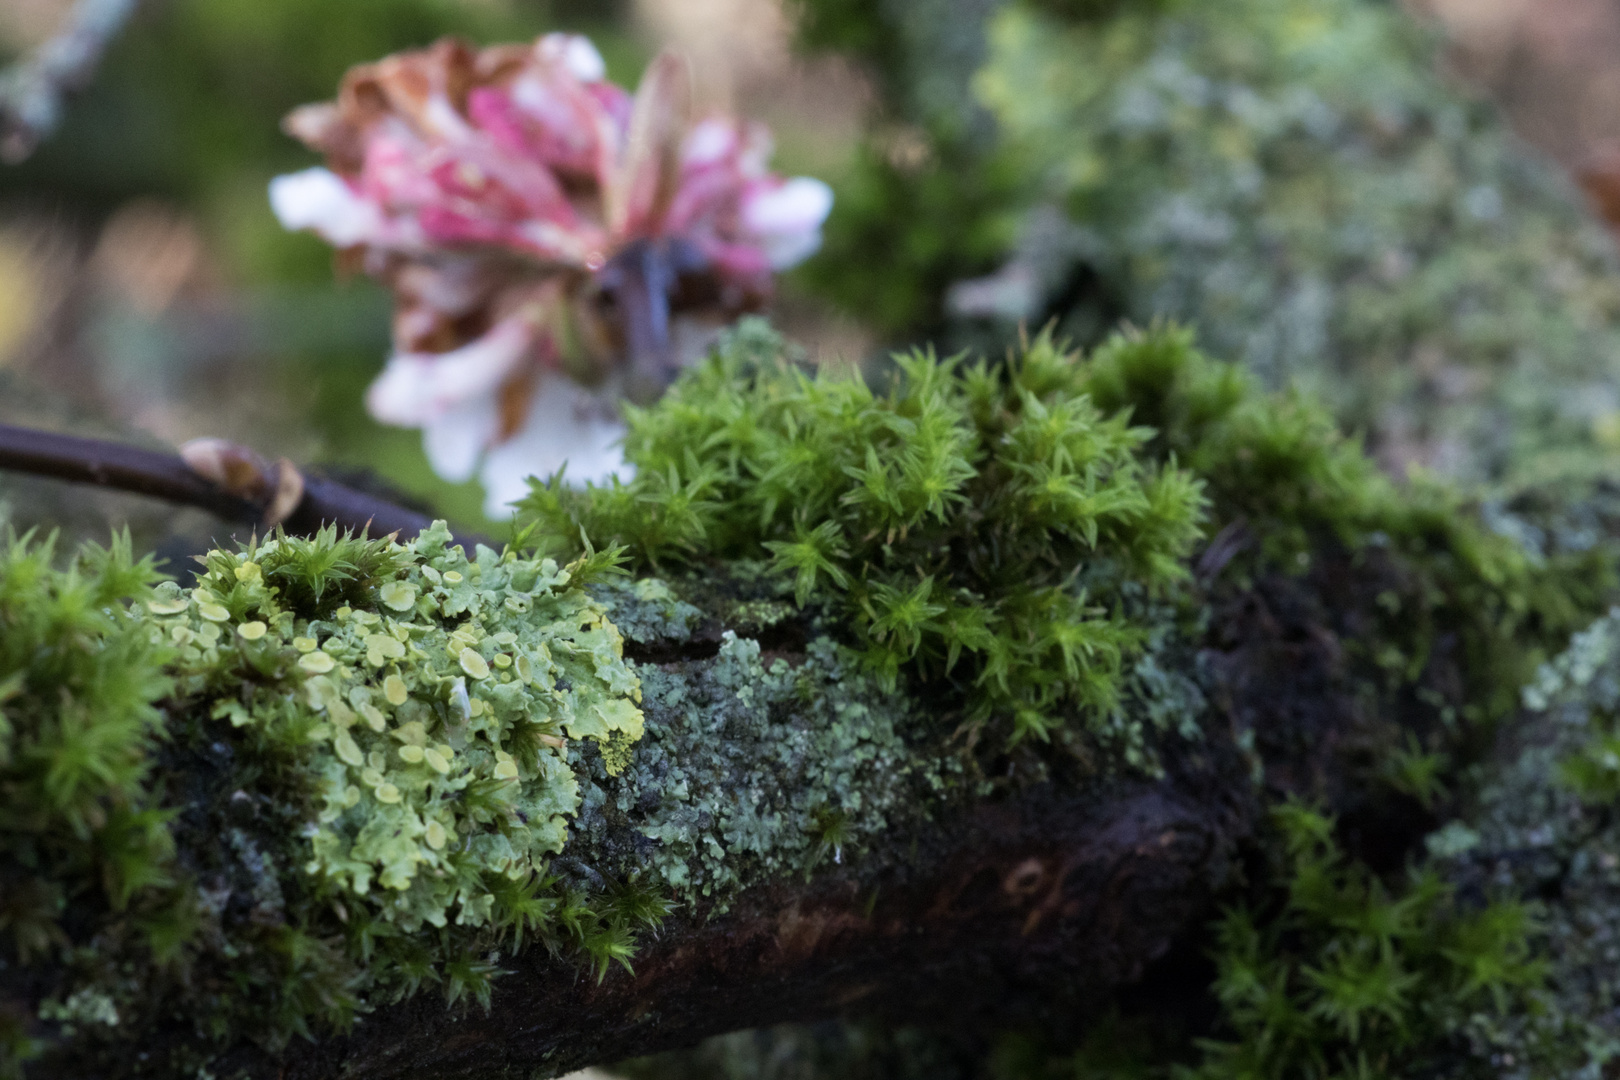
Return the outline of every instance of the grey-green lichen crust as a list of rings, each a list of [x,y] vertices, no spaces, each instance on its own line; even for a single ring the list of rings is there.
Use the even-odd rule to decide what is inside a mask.
[[[586,787],[580,822],[585,846],[629,828],[638,857],[679,895],[711,898],[721,910],[737,891],[759,881],[809,871],[871,841],[903,815],[912,818],[947,791],[964,786],[962,762],[938,749],[930,753],[915,744],[917,708],[900,693],[883,691],[872,678],[859,672],[849,653],[824,636],[811,641],[801,657],[764,657],[759,642],[728,631],[713,660],[639,667],[649,731],[622,775],[614,779],[599,767]]]
[[[826,868],[935,814],[946,804],[986,794],[991,787],[953,738],[953,728],[905,688],[886,689],[855,652],[826,634],[820,620],[768,597],[781,586],[741,561],[730,568],[743,599],[717,597],[700,583],[647,578],[592,587],[614,620],[641,644],[691,650],[703,612],[682,596],[697,596],[739,630],[725,629],[713,658],[632,664],[642,686],[646,733],[620,774],[609,775],[604,758],[584,750],[588,774],[575,837],[557,866],[584,874],[647,871],[682,898],[703,901],[707,911],[725,911],[735,894],[751,885]],[[1196,682],[1180,672],[1190,662],[1171,605],[1151,603],[1140,588],[1126,587],[1127,609],[1146,629],[1146,646],[1128,671],[1120,704],[1099,726],[1095,767],[1152,775],[1161,771],[1156,749],[1163,738],[1199,739],[1206,702]],[[806,645],[772,653],[760,642],[793,616],[811,630]]]
[[[859,655],[820,631],[818,619],[772,597],[779,586],[746,561],[730,567],[722,588],[711,580],[642,578],[601,583],[590,590],[638,646],[663,650],[668,662],[630,661],[642,687],[646,734],[616,775],[611,757],[581,748],[583,799],[575,835],[557,869],[591,880],[595,875],[647,875],[712,913],[724,912],[738,892],[752,885],[841,862],[884,835],[935,812],[942,803],[979,790],[962,757],[904,689],[887,690],[861,665]],[[759,641],[789,620],[811,628],[809,642],[773,654]],[[699,628],[712,631],[715,618],[724,625],[717,649],[696,639]]]
[[[1620,829],[1613,812],[1620,779],[1620,755],[1616,755],[1616,723],[1620,718],[1620,609],[1614,610],[1574,637],[1565,653],[1544,667],[1523,694],[1529,717],[1512,758],[1492,773],[1469,820],[1450,823],[1427,839],[1429,851],[1454,879],[1487,895],[1520,895],[1539,899],[1540,950],[1548,962],[1549,988],[1537,1012],[1475,1017],[1469,1033],[1477,1045],[1505,1065],[1502,1076],[1541,1075],[1526,1070],[1537,1046],[1555,1039],[1581,1048],[1582,1068],[1562,1075],[1597,1078],[1620,1059]]]

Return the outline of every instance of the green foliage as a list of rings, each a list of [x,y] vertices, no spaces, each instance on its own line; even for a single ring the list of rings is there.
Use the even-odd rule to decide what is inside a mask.
[[[948,316],[942,299],[951,283],[991,271],[1016,238],[1019,218],[1008,207],[1016,204],[1019,175],[1009,162],[984,157],[963,140],[925,142],[922,135],[893,135],[894,144],[864,143],[838,186],[821,253],[794,275],[809,287],[889,337],[917,339],[943,329]]]
[[[1184,1080],[1353,1077],[1425,1074],[1473,1012],[1537,1008],[1532,996],[1545,980],[1546,965],[1531,955],[1533,924],[1526,906],[1508,899],[1470,908],[1432,871],[1414,871],[1399,889],[1388,888],[1360,865],[1345,859],[1333,840],[1333,820],[1291,802],[1273,810],[1283,853],[1276,910],[1259,914],[1240,908],[1227,912],[1217,931],[1215,992],[1233,1040],[1205,1042],[1202,1065],[1177,1071]]]
[[[576,491],[555,479],[537,486],[522,506],[553,550],[571,552],[580,534],[621,545],[647,564],[763,558],[801,604],[818,599],[841,613],[869,668],[892,687],[902,668],[964,688],[970,723],[999,720],[1013,739],[1047,736],[1073,712],[1101,718],[1118,703],[1122,668],[1143,641],[1142,631],[1122,615],[1117,589],[1123,576],[1158,590],[1186,576],[1181,561],[1198,535],[1203,506],[1198,482],[1172,464],[1148,465],[1137,454],[1151,433],[1101,413],[1083,393],[1085,367],[1043,335],[1002,366],[936,360],[927,353],[901,357],[891,390],[879,394],[852,374],[806,374],[782,362],[780,341],[757,325],[735,334],[705,365],[683,378],[657,406],[630,415],[626,455],[639,469],[634,481]]]
[[[894,57],[901,47],[900,36],[891,20],[886,18],[882,7],[867,0],[799,0],[791,6],[798,21],[798,39],[801,45],[811,50],[831,50],[858,57],[871,64],[880,64],[885,57]]]
[[[882,101],[872,125],[837,187],[821,254],[793,276],[892,339],[919,340],[945,327],[944,293],[953,281],[989,272],[1015,241],[1027,182],[1013,163],[989,151],[994,126],[971,92],[972,75],[985,60],[984,21],[1003,0],[797,0],[800,44],[813,49],[836,49],[860,62],[881,89]]]

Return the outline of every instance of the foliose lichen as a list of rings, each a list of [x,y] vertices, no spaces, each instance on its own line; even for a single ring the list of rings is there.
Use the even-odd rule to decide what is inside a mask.
[[[594,553],[566,567],[481,548],[470,560],[440,524],[408,543],[340,536],[329,529],[310,539],[281,536],[208,555],[194,589],[158,582],[150,561],[134,562],[127,542],[82,551],[66,571],[53,567],[51,549],[16,541],[0,555],[0,838],[2,845],[0,1073],[44,1051],[65,1053],[88,1069],[112,1069],[119,1044],[165,1024],[189,1033],[156,1068],[189,1069],[235,1039],[275,1050],[292,1034],[341,1025],[376,1004],[440,981],[449,999],[488,1000],[499,957],[530,939],[587,953],[599,969],[633,951],[633,931],[662,917],[663,902],[646,889],[591,896],[546,872],[580,804],[579,746],[586,742],[623,767],[643,729],[639,684],[603,606],[584,591],[614,560]]]
[[[310,742],[307,763],[320,804],[308,827],[309,859],[304,868],[409,933],[424,924],[487,925],[496,902],[485,875],[521,880],[543,870],[547,856],[561,851],[580,794],[566,755],[568,740],[636,740],[643,730],[638,680],[622,659],[623,640],[600,606],[571,582],[575,570],[482,549],[470,561],[441,523],[410,542],[357,548],[356,557],[369,558],[375,607],[332,606],[318,590],[302,612],[273,586],[282,577],[297,581],[337,538],[272,538],[234,553],[214,551],[190,592],[165,582],[143,606],[155,640],[175,646],[180,694],[211,698],[210,715],[236,726],[281,726]]]

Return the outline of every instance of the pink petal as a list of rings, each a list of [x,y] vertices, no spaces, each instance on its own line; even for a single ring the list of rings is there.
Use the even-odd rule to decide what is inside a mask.
[[[684,62],[675,54],[666,50],[651,62],[637,90],[628,135],[622,154],[604,184],[605,215],[609,232],[620,242],[658,234],[678,186],[681,136],[686,129],[690,95],[690,78]]]

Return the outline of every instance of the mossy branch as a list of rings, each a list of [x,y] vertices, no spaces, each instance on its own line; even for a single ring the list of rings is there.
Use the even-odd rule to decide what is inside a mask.
[[[521,537],[567,555],[455,548],[442,526],[400,541],[281,534],[210,556],[194,590],[160,582],[122,545],[81,552],[65,570],[49,552],[15,543],[0,565],[0,1054],[32,1078],[146,1074],[305,1078],[531,1076],[687,1042],[733,1028],[850,1013],[960,1025],[1039,1021],[1084,1025],[1142,980],[1201,978],[1204,938],[1222,905],[1247,898],[1274,912],[1273,883],[1247,884],[1239,866],[1277,864],[1268,804],[1309,799],[1332,834],[1308,866],[1355,858],[1369,867],[1333,878],[1340,898],[1400,896],[1401,865],[1454,800],[1455,778],[1389,768],[1391,760],[1477,761],[1536,663],[1612,594],[1613,548],[1535,558],[1441,491],[1393,486],[1307,402],[1266,397],[1172,329],[1122,336],[1089,358],[1038,340],[1003,370],[910,358],[887,393],[796,373],[758,325],[727,342],[715,364],[631,423],[636,482],[587,492],[536,489],[537,525]],[[1425,967],[1446,997],[1421,1030],[1450,1039],[1454,1018],[1490,996],[1518,1008],[1526,983],[1456,982],[1462,955]],[[1261,960],[1304,975],[1348,937],[1323,931],[1297,956],[1286,933]],[[1108,648],[1043,641],[1098,608],[1119,631]],[[1215,1033],[1240,1047],[1269,1038],[1236,1008]],[[1517,958],[1523,935],[1510,920],[1481,947]],[[1040,691],[1038,733],[1014,695]],[[1454,920],[1430,889],[1434,925]]]

